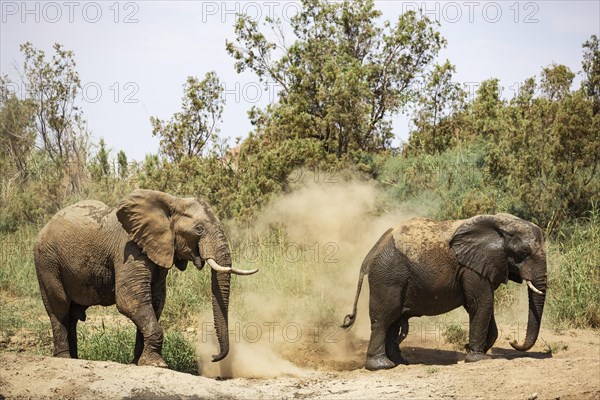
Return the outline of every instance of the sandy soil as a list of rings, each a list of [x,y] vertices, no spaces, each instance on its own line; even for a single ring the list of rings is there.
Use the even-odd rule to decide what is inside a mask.
[[[600,399],[600,339],[598,331],[584,330],[571,330],[558,334],[543,330],[536,346],[527,353],[516,352],[500,337],[493,349],[491,359],[472,364],[464,364],[464,352],[455,350],[448,344],[423,341],[418,335],[410,336],[403,345],[403,354],[412,364],[387,371],[371,372],[362,369],[366,340],[355,343],[350,350],[350,357],[344,361],[326,360],[318,349],[309,346],[287,358],[304,371],[295,375],[266,379],[213,379],[149,367],[140,367],[109,362],[61,359],[4,352],[0,353],[0,398],[41,399],[59,398],[84,400],[89,399],[143,398],[151,399],[208,398],[322,398],[327,399],[394,398],[543,399]]]

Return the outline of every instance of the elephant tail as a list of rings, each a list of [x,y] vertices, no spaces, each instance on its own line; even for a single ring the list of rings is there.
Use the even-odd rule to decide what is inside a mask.
[[[352,313],[345,316],[343,324],[341,326],[342,328],[347,329],[351,328],[355,321],[357,313],[357,307],[360,294],[363,282],[364,277],[366,273],[366,268],[364,268],[364,262],[362,267],[361,267],[356,294],[353,307]]]
[[[361,266],[356,294],[352,313],[345,316],[344,323],[340,326],[345,329],[349,329],[354,324],[357,314],[357,307],[364,278],[365,275],[369,273],[370,266],[372,263],[378,256],[384,246],[391,237],[392,239],[392,227],[383,234],[366,256]]]
[[[345,316],[344,322],[341,326],[342,328],[347,329],[351,328],[355,321],[357,314],[357,308],[361,290],[363,284],[364,276],[369,273],[369,268],[375,253],[373,249],[372,249],[364,260],[361,266],[357,288],[354,302],[353,307],[352,313]]]

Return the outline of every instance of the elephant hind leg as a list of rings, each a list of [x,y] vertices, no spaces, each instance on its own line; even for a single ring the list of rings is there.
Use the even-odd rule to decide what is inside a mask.
[[[400,343],[407,337],[409,330],[409,328],[408,317],[402,317],[400,321],[400,326],[401,330],[398,337],[398,344],[402,344]]]
[[[402,357],[399,345],[404,339],[408,333],[408,317],[401,317],[390,326],[386,334],[386,355],[396,366],[401,364],[408,365],[408,362]]]
[[[53,334],[54,350],[53,356],[58,357],[62,357],[69,358],[71,355],[68,337],[71,301],[67,297],[62,284],[58,276],[51,273],[52,270],[58,271],[57,268],[46,268],[41,272],[36,259],[36,266],[42,299],[46,310],[51,322],[51,326]]]
[[[385,301],[386,298],[392,298],[396,296],[384,292],[381,288],[379,291],[372,291],[370,302],[371,334],[367,354],[367,358],[365,368],[369,370],[376,370],[393,368],[398,364],[395,362],[400,360],[398,340],[398,336],[401,323],[400,317],[402,308],[401,305],[389,306],[389,302]],[[388,292],[394,290],[394,288],[388,288]]]
[[[71,303],[69,310],[68,324],[68,328],[67,335],[69,347],[69,351],[71,358],[78,358],[78,354],[77,333],[76,327],[79,320],[84,321],[86,320],[86,314],[85,314],[87,307],[76,303]]]

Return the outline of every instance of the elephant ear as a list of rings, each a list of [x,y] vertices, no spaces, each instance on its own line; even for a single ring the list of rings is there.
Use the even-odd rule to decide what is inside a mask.
[[[504,243],[504,232],[499,228],[498,223],[494,216],[485,215],[472,218],[459,227],[455,232],[449,243],[451,249],[455,255],[459,263],[485,277],[493,283],[506,283],[508,276],[508,266],[506,253]]]
[[[174,264],[174,235],[171,228],[170,219],[170,205],[175,197],[157,191],[137,189],[119,203],[116,214],[119,221],[131,238],[150,259],[155,264],[168,269]]]

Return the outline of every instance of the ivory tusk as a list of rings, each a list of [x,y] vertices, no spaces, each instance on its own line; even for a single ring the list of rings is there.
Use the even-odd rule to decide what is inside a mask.
[[[247,270],[240,270],[232,267],[231,272],[238,275],[251,275],[259,271],[257,270],[259,269]]]
[[[212,269],[218,272],[231,272],[231,268],[225,267],[220,266],[214,259],[209,258],[208,257],[207,262]]]
[[[526,281],[527,285],[529,289],[530,289],[534,292],[538,294],[544,294],[544,293],[535,287],[531,281],[527,280]]]
[[[223,267],[218,264],[214,259],[208,258],[207,262],[211,268],[218,272],[228,272],[239,275],[251,275],[259,271],[257,270],[259,269],[249,270],[240,270],[235,268],[227,267]]]

